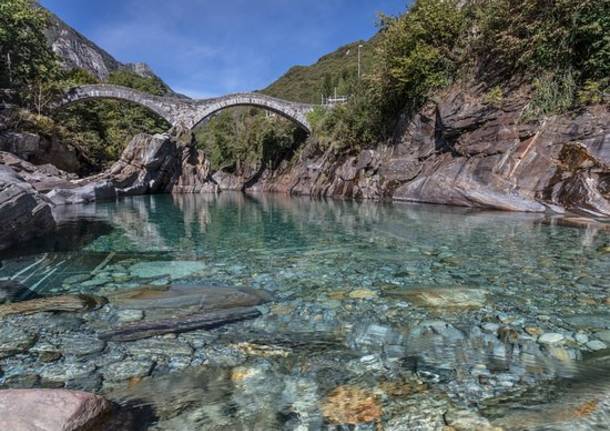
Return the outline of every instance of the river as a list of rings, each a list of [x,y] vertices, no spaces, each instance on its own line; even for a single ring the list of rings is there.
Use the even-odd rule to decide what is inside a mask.
[[[109,298],[109,303],[93,311],[79,313],[16,315],[1,320],[0,346],[29,339],[0,357],[1,383],[4,387],[67,387],[97,392],[117,403],[116,420],[124,426],[134,420],[142,430],[292,430],[339,429],[436,430],[449,425],[456,429],[606,429],[610,388],[610,230],[607,225],[572,227],[543,215],[502,213],[438,206],[318,200],[282,196],[221,193],[217,195],[144,196],[82,206],[57,207],[60,233],[25,244],[1,255],[0,277],[22,283],[35,295],[89,294]],[[214,328],[190,330],[125,341],[99,336],[122,325],[183,315],[200,289],[216,294],[230,289],[261,293],[256,317]],[[135,302],[126,292],[140,292]],[[43,327],[34,339],[26,336]]]

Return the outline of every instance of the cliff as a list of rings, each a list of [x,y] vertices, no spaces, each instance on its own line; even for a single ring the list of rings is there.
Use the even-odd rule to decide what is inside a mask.
[[[235,176],[225,175],[219,185],[220,189],[240,189],[253,192],[261,191],[360,199],[376,199],[443,204],[502,210],[537,212],[551,211],[561,213],[568,211],[600,217],[610,217],[610,107],[601,105],[541,120],[526,121],[521,117],[527,100],[518,90],[498,104],[489,103],[477,90],[455,86],[421,109],[414,117],[399,124],[393,140],[375,147],[356,151],[319,150],[315,141],[310,140],[306,148],[291,160],[285,160],[276,171],[267,170],[255,178],[248,174]]]

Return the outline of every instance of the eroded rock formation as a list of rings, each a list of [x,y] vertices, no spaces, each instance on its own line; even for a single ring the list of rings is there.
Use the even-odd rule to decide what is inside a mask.
[[[502,210],[557,213],[572,212],[603,218],[610,217],[610,110],[605,106],[593,107],[583,111],[530,122],[523,120],[524,100],[515,98],[503,102],[501,107],[492,106],[481,97],[456,89],[434,104],[429,104],[410,120],[400,125],[392,142],[348,154],[332,151],[319,152],[313,139],[289,164],[286,160],[275,170],[246,169],[240,173],[212,172],[209,161],[196,147],[192,132],[179,126],[164,134],[135,136],[114,166],[103,173],[80,180],[49,165],[35,166],[7,153],[0,153],[0,215],[6,221],[0,233],[0,249],[45,232],[54,227],[49,203],[56,205],[77,204],[126,196],[154,193],[203,193],[227,190],[275,192],[304,195],[433,203]]]
[[[288,168],[265,172],[251,190],[363,199],[383,199],[444,204],[505,210],[538,212],[549,211],[559,212],[572,211],[602,217],[610,217],[610,110],[601,105],[582,112],[553,117],[540,122],[522,121],[523,100],[508,100],[499,108],[486,104],[482,99],[456,89],[438,103],[427,106],[397,132],[395,142],[349,155],[338,155],[328,151],[307,156],[308,152]]]
[[[72,181],[51,191],[47,196],[56,205],[87,203],[98,200],[113,199],[117,197],[157,193],[189,193],[214,192],[217,188],[210,176],[209,163],[202,152],[196,149],[192,133],[177,126],[168,133],[155,135],[140,134],[133,138],[118,161],[108,170],[98,175],[80,180]]]

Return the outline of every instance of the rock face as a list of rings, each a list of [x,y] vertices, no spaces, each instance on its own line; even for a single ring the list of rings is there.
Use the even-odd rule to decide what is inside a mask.
[[[167,133],[153,136],[142,134],[132,140],[118,161],[106,172],[86,179],[67,181],[65,176],[53,174],[59,181],[39,180],[30,172],[27,180],[44,185],[39,190],[54,188],[47,197],[57,205],[82,203],[128,195],[155,193],[196,193],[229,190],[273,192],[343,198],[389,200],[442,204],[513,211],[542,212],[575,212],[596,217],[610,217],[610,110],[602,105],[581,112],[552,117],[540,122],[528,122],[521,119],[526,100],[516,96],[503,102],[500,108],[484,102],[484,97],[457,87],[436,103],[426,106],[410,120],[398,125],[394,138],[391,142],[350,154],[316,150],[316,144],[312,139],[291,163],[281,162],[278,169],[258,171],[245,168],[242,173],[212,172],[204,154],[196,148],[192,132],[179,125]]]
[[[0,134],[0,151],[5,151],[13,154],[25,161],[30,162],[36,165],[43,165],[50,164],[62,170],[78,173],[85,173],[91,169],[91,165],[72,147],[63,143],[56,137],[49,138],[36,134],[25,132],[3,131]]]
[[[481,96],[456,88],[437,103],[424,107],[410,122],[400,125],[392,143],[364,150],[350,156],[304,150],[298,161],[288,168],[265,172],[249,190],[362,199],[387,199],[517,211],[542,212],[550,209],[558,212],[571,211],[602,217],[610,217],[610,113],[607,107],[599,106],[574,114],[553,117],[540,122],[525,122],[521,118],[525,100],[506,100],[501,107],[490,106]],[[218,181],[221,190],[237,181]]]
[[[15,431],[77,431],[91,427],[110,410],[110,403],[103,398],[95,395],[83,392],[63,390],[6,390],[0,391],[0,429]]]
[[[13,153],[9,152],[0,152],[0,165],[4,165],[10,167],[17,174],[31,185],[39,192],[45,193],[57,187],[68,186],[71,180],[76,180],[78,177],[74,174],[62,171],[52,164],[35,165],[20,158]]]
[[[49,201],[41,194],[36,191],[33,187],[8,166],[0,165],[0,219],[2,223],[0,227],[0,250],[5,249],[16,243],[21,242],[54,230],[56,226]]]
[[[209,163],[202,152],[196,149],[192,133],[177,126],[170,133],[154,135],[141,134],[134,137],[122,154],[120,159],[108,170],[95,176],[63,184],[56,188],[47,195],[50,200],[57,205],[86,203],[98,200],[106,200],[124,196],[169,192],[174,193],[216,192],[217,186],[210,176]]]

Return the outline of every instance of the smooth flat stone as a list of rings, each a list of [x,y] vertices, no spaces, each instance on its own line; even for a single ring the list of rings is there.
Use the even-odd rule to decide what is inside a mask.
[[[119,309],[141,310],[162,309],[179,309],[185,307],[193,307],[197,310],[210,310],[254,306],[270,301],[270,295],[264,291],[245,288],[228,288],[185,286],[172,286],[170,287],[147,287],[120,291],[114,294],[108,295],[109,301]]]
[[[132,276],[143,278],[154,278],[164,276],[169,276],[173,279],[185,278],[194,274],[202,273],[207,267],[204,262],[196,261],[153,261],[151,262],[145,262],[137,263],[129,267],[129,271]]]
[[[429,288],[408,288],[397,290],[386,291],[386,295],[394,297],[399,297],[420,306],[435,308],[482,308],[488,301],[488,291],[481,289],[454,287],[444,288],[431,287]]]
[[[86,429],[99,418],[109,412],[111,404],[103,398],[92,394],[78,391],[38,389],[32,389],[18,390],[13,389],[0,391],[0,429],[8,431],[75,431]]]
[[[610,329],[610,313],[601,313],[599,314],[584,314],[567,317],[566,316],[563,320],[579,329]]]
[[[555,333],[543,333],[538,339],[539,343],[551,345],[552,344],[559,344],[565,340],[565,336],[561,334]]]

